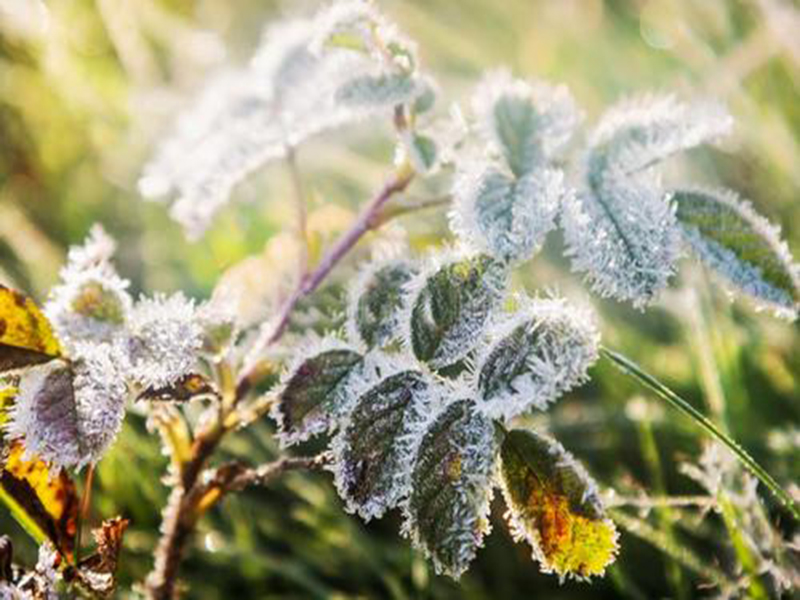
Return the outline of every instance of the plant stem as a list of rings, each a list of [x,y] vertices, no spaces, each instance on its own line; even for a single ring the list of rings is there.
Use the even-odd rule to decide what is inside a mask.
[[[601,347],[600,353],[608,359],[624,373],[631,376],[682,413],[690,418],[710,435],[728,448],[746,469],[762,483],[791,514],[800,524],[800,509],[790,495],[784,490],[780,486],[765,469],[758,464],[740,445],[690,404],[635,363],[626,357],[605,347]]]
[[[380,213],[385,203],[397,193],[403,191],[412,180],[414,173],[410,166],[403,164],[361,211],[352,226],[344,233],[339,238],[323,257],[315,268],[300,279],[295,289],[286,300],[273,324],[268,324],[264,326],[246,361],[246,369],[239,382],[247,382],[260,356],[266,348],[281,338],[287,327],[292,313],[299,301],[314,292],[322,283],[332,270],[368,231],[375,229],[381,225]]]

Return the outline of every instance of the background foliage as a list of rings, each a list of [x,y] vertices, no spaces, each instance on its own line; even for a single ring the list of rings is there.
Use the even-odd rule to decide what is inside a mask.
[[[262,24],[283,14],[313,9],[317,3],[207,0],[1,0],[0,5],[0,281],[41,297],[55,280],[67,246],[82,239],[93,222],[100,221],[120,242],[118,265],[138,290],[179,290],[206,298],[223,271],[253,253],[252,297],[270,304],[284,291],[292,251],[283,231],[291,229],[290,178],[278,163],[239,187],[236,196],[201,242],[189,243],[161,205],[141,201],[134,185],[152,146],[216,66],[244,61],[257,41]],[[422,60],[447,92],[443,103],[464,99],[484,69],[505,64],[522,77],[543,77],[568,84],[591,119],[618,97],[647,89],[715,95],[727,102],[737,122],[735,136],[720,150],[700,150],[672,168],[689,172],[695,182],[723,183],[751,199],[761,214],[782,225],[793,255],[800,256],[800,42],[800,6],[775,0],[724,1],[566,0],[558,2],[459,0],[381,1],[381,7],[419,42]],[[343,512],[328,475],[290,474],[278,485],[233,496],[204,520],[183,573],[196,597],[510,597],[543,594],[550,598],[683,596],[702,595],[699,577],[637,538],[623,533],[621,558],[604,581],[561,586],[529,560],[529,549],[498,530],[459,585],[439,576],[396,535],[397,515],[366,525]],[[784,485],[800,481],[800,345],[798,327],[755,314],[743,303],[731,304],[698,266],[685,264],[678,284],[644,315],[621,304],[591,299],[601,314],[605,342],[633,357],[729,429]],[[679,461],[697,458],[704,443],[700,433],[683,418],[644,398],[605,363],[594,368],[592,383],[569,395],[541,419],[602,483],[624,494],[699,494],[700,488],[676,469]],[[121,579],[123,590],[148,571],[166,490],[159,480],[166,464],[156,437],[134,416],[100,467],[95,487],[94,521],[120,513],[133,521],[125,540]],[[360,203],[377,187],[393,152],[388,124],[329,134],[302,148],[297,159],[314,195],[309,224],[316,251],[348,224]],[[665,511],[640,517],[666,532],[676,554],[697,551],[711,564],[729,565],[734,553],[717,516],[709,517],[701,527]],[[586,293],[561,256],[561,241],[554,235],[542,253],[523,269],[516,284],[531,289],[551,286],[576,297]],[[274,454],[269,421],[229,439],[224,452],[260,463]],[[446,236],[446,219],[441,209],[402,219],[413,247],[421,250]],[[339,321],[341,289],[356,262],[350,260],[304,314]],[[35,554],[14,522],[3,512],[0,530],[11,534],[29,565]]]

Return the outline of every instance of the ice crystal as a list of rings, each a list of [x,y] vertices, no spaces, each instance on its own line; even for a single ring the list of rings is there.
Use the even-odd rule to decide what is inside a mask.
[[[780,230],[755,212],[749,203],[741,200],[731,191],[694,188],[674,191],[672,198],[684,237],[695,254],[709,267],[718,273],[734,287],[755,299],[757,303],[770,308],[778,315],[792,320],[796,318],[800,304],[800,268],[794,262],[787,245],[780,237]]]
[[[492,422],[479,413],[470,400],[456,400],[429,419],[420,438],[412,468],[410,493],[403,506],[404,522],[403,531],[433,562],[435,571],[457,578],[465,571],[477,552],[490,528],[489,511],[495,473],[497,446]]]
[[[293,360],[285,370],[276,394],[277,400],[270,414],[278,424],[278,438],[282,445],[288,446],[307,439],[312,436],[335,428],[342,417],[358,396],[362,374],[363,357],[345,342],[335,337],[327,337],[319,341],[313,341],[297,351]]]
[[[62,342],[69,347],[84,341],[109,341],[120,331],[128,317],[132,302],[127,290],[129,282],[119,276],[110,261],[116,248],[115,243],[100,226],[95,225],[83,245],[71,248],[67,262],[61,270],[61,283],[51,290],[50,297],[44,309]]]
[[[473,109],[477,117],[479,130],[485,140],[493,145],[498,153],[503,155],[512,173],[516,176],[521,176],[532,168],[554,158],[570,139],[582,116],[566,86],[556,86],[543,82],[530,82],[513,78],[506,70],[493,71],[483,78],[473,97]]]
[[[125,414],[125,405],[127,397],[126,371],[127,359],[124,349],[120,345],[84,343],[78,346],[73,357],[73,366],[74,378],[73,382],[75,410],[80,438],[81,457],[80,464],[96,463],[111,445],[120,431]]]
[[[623,102],[606,113],[590,137],[590,146],[585,161],[582,190],[565,203],[562,219],[567,245],[567,254],[572,258],[573,270],[584,273],[595,291],[602,296],[631,301],[641,309],[654,299],[673,273],[679,250],[679,236],[674,213],[656,175],[650,167],[677,152],[717,138],[729,131],[731,119],[718,105],[706,102],[682,103],[671,96],[646,98]]]
[[[400,331],[402,314],[406,299],[405,294],[405,287],[416,273],[416,267],[404,259],[390,258],[386,260],[378,259],[363,267],[350,288],[347,316],[348,333],[352,340],[364,343],[367,347],[382,346],[396,338]]]
[[[204,232],[221,206],[227,202],[235,185],[250,173],[268,162],[285,156],[287,149],[322,131],[387,110],[395,103],[412,101],[422,90],[410,68],[412,53],[390,26],[376,16],[369,10],[354,3],[350,8],[334,5],[324,9],[312,18],[292,20],[269,28],[248,66],[223,73],[204,90],[198,103],[180,117],[175,133],[161,146],[152,162],[147,165],[139,184],[140,191],[147,198],[163,197],[176,190],[178,197],[171,209],[172,216],[183,225],[190,237],[197,238]],[[370,34],[391,36],[378,62],[374,53],[365,53],[348,43],[327,43],[348,31],[353,19],[364,23]]]
[[[513,79],[505,70],[487,74],[473,96],[473,111],[476,116],[479,141],[466,144],[456,158],[458,168],[453,187],[454,204],[450,214],[451,227],[464,244],[471,244],[504,260],[523,260],[529,258],[540,248],[546,235],[552,228],[562,197],[566,192],[562,170],[554,166],[554,159],[570,138],[581,117],[567,89],[563,86],[555,87],[542,82],[529,82]]]
[[[598,358],[599,335],[591,311],[569,304],[561,299],[540,299],[527,301],[514,313],[499,316],[487,329],[485,340],[480,344],[475,373],[479,395],[478,406],[483,413],[492,418],[510,419],[533,407],[544,410],[564,393],[587,379],[587,370]]]
[[[407,285],[408,300],[401,321],[403,329],[402,340],[418,359],[437,369],[449,366],[466,356],[477,342],[491,314],[501,297],[506,275],[503,265],[486,254],[467,254],[458,250],[447,250],[429,255],[427,265]]]
[[[450,213],[451,228],[463,242],[506,260],[526,259],[536,253],[542,245],[547,234],[553,229],[565,188],[561,170],[543,167],[530,170],[520,177],[515,178],[494,164],[481,160],[468,160],[460,163],[454,185],[454,206]]]
[[[195,369],[198,354],[203,344],[203,330],[198,319],[194,302],[178,293],[171,296],[156,295],[152,298],[142,298],[134,305],[128,328],[126,343],[130,369],[128,374],[131,379],[146,388],[152,387],[159,388],[168,386]]]
[[[43,365],[32,367],[21,377],[9,422],[6,426],[9,437],[23,437],[27,456],[36,456],[58,466],[73,466],[82,462],[83,456],[80,443],[80,436],[72,380],[73,374],[69,364],[61,360],[54,360]]]
[[[408,483],[412,453],[421,425],[429,415],[437,402],[437,385],[412,362],[374,353],[369,356],[368,369],[380,372],[376,382],[358,397],[331,446],[335,460],[334,469],[336,486],[349,512],[356,512],[366,520],[382,516],[385,511],[395,506],[409,491]]]

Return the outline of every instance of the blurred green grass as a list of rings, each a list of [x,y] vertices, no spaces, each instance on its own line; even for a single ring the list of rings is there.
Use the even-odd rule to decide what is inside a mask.
[[[178,290],[206,298],[222,271],[268,244],[286,226],[288,178],[280,165],[269,167],[242,185],[202,242],[188,243],[163,206],[141,201],[134,186],[143,162],[218,58],[220,47],[199,33],[214,32],[228,49],[227,61],[242,62],[257,42],[262,24],[283,14],[313,9],[313,2],[130,0],[52,0],[46,25],[22,29],[0,9],[0,280],[43,298],[56,277],[68,245],[79,242],[93,222],[100,221],[120,242],[118,265],[135,291]],[[795,257],[800,254],[800,50],[787,18],[775,13],[783,7],[800,21],[798,5],[773,1],[673,1],[389,0],[379,3],[419,45],[424,64],[442,83],[442,106],[464,99],[484,69],[507,64],[520,76],[543,77],[569,84],[591,122],[605,106],[623,96],[649,90],[715,95],[727,102],[737,121],[736,134],[721,150],[699,150],[673,169],[699,182],[732,186],[782,228]],[[648,597],[680,595],[666,558],[634,537],[623,534],[621,558],[606,580],[560,586],[554,577],[540,574],[525,545],[513,543],[501,525],[502,503],[494,503],[495,532],[460,585],[440,577],[397,535],[398,515],[366,525],[344,513],[327,475],[290,475],[281,484],[232,497],[203,521],[183,571],[194,598],[271,597],[511,598]],[[731,304],[697,267],[687,264],[665,300],[644,314],[614,303],[592,299],[602,316],[605,343],[627,353],[717,419],[785,484],[800,482],[800,449],[780,434],[800,429],[800,339],[797,328],[754,313],[744,304]],[[633,411],[631,402],[640,393],[607,365],[598,365],[591,383],[559,403],[543,423],[588,466],[601,483],[629,493],[662,485],[669,494],[698,493],[697,486],[677,472],[676,462],[699,456],[703,440],[693,426],[667,410]],[[130,417],[117,444],[100,466],[95,499],[95,519],[121,514],[132,520],[123,556],[122,585],[141,579],[149,568],[166,490],[160,480],[167,462],[139,416]],[[377,138],[369,129],[330,135],[300,149],[300,166],[318,197],[317,208],[333,204],[352,211],[379,182],[393,153],[388,135]],[[561,256],[561,241],[553,235],[544,253],[522,269],[514,283],[530,290],[554,287],[577,297],[586,293]],[[268,421],[230,439],[224,453],[260,462],[275,454]],[[731,552],[714,519],[709,534],[677,528],[681,544],[701,550],[711,563],[730,564]],[[404,218],[412,244],[420,249],[447,234],[444,215]],[[3,512],[0,531],[11,532],[22,556],[31,561],[33,548]],[[661,465],[655,467],[642,444],[651,430]],[[689,596],[700,595],[698,577],[686,572]],[[346,280],[353,262],[337,271],[338,284]]]

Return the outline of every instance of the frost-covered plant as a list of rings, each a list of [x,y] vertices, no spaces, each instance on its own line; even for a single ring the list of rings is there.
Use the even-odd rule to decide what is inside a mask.
[[[396,131],[396,165],[387,181],[315,265],[302,250],[295,286],[269,321],[254,324],[219,301],[236,295],[224,277],[211,302],[199,303],[181,294],[133,297],[111,263],[115,243],[99,227],[82,247],[73,249],[43,313],[20,293],[0,287],[0,415],[4,489],[82,581],[83,587],[98,591],[97,573],[72,562],[75,539],[51,522],[68,520],[70,507],[45,499],[43,481],[58,481],[69,498],[68,470],[94,465],[114,441],[130,402],[141,401],[171,458],[168,482],[172,489],[146,590],[152,599],[174,596],[180,562],[198,519],[228,493],[271,480],[287,470],[327,467],[347,510],[369,520],[396,508],[403,512],[402,532],[432,561],[436,571],[457,578],[469,567],[490,528],[489,506],[495,489],[501,488],[512,536],[528,543],[542,570],[563,579],[601,576],[620,550],[616,528],[589,473],[555,438],[526,426],[524,416],[542,412],[589,378],[589,370],[602,355],[694,419],[730,449],[799,519],[798,507],[754,460],[694,408],[625,358],[603,347],[593,311],[550,293],[529,293],[511,286],[512,273],[544,247],[548,233],[561,226],[573,267],[596,293],[646,308],[667,285],[685,248],[733,287],[785,317],[795,319],[800,301],[799,271],[777,230],[731,193],[663,182],[656,168],[670,156],[720,137],[730,129],[732,119],[717,103],[655,95],[624,101],[602,116],[586,137],[579,130],[584,116],[566,86],[516,79],[506,70],[491,71],[479,84],[467,109],[436,113],[437,84],[422,71],[415,46],[367,0],[352,0],[329,5],[313,16],[269,27],[248,66],[218,75],[144,169],[139,188],[146,197],[176,197],[170,211],[193,239],[202,235],[241,179],[270,161],[285,159],[296,182],[300,248],[306,245],[304,194],[293,150],[311,136],[370,117],[390,119]],[[448,187],[449,221],[456,240],[446,248],[376,257],[350,284],[343,331],[286,335],[293,316],[363,236],[394,217],[444,201],[390,202],[414,182],[433,175]],[[323,434],[331,436],[329,450],[311,458],[286,455],[267,465],[206,465],[225,436],[271,414],[283,449]],[[124,525],[115,523],[98,532],[98,552],[111,547],[114,567]],[[180,415],[180,404],[191,401],[204,407],[190,427]],[[23,509],[37,501],[52,508],[31,518]],[[283,376],[269,389],[277,363],[283,365]],[[313,314],[300,329],[314,330]]]

